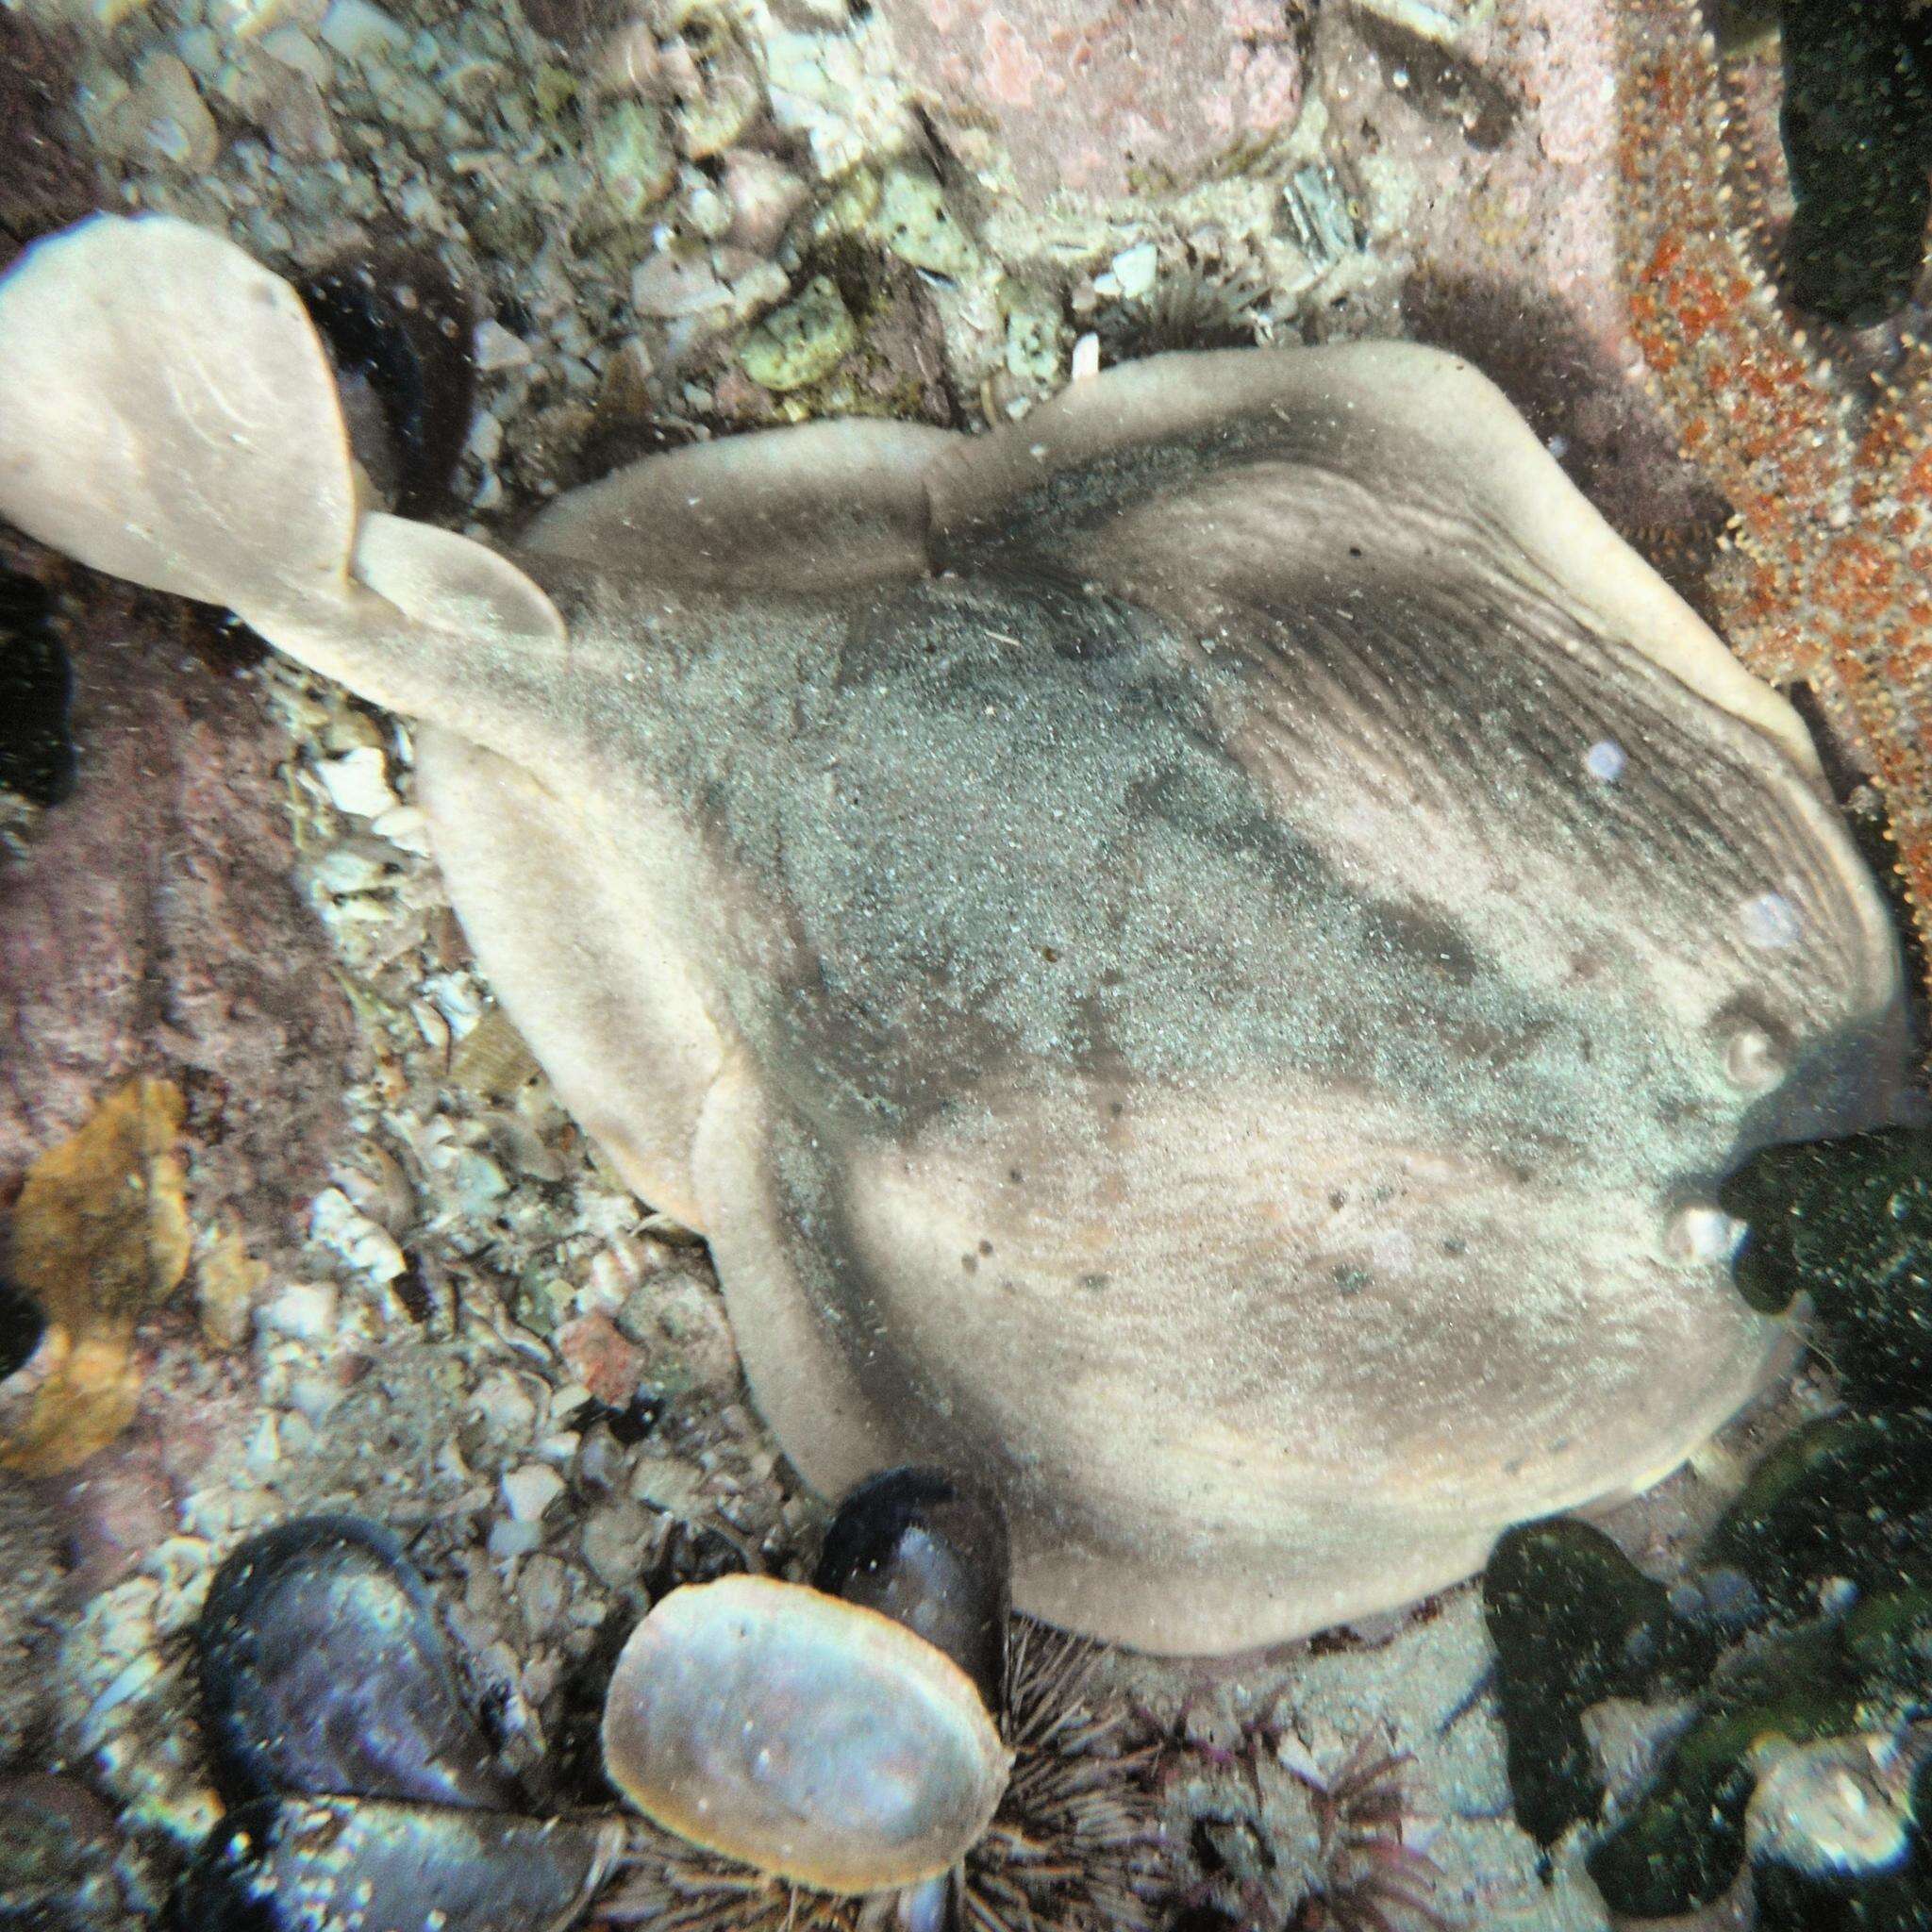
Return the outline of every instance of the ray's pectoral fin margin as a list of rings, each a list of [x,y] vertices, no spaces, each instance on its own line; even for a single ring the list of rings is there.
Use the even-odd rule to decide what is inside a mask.
[[[0,366],[7,404],[0,415],[0,513],[40,541],[95,568],[152,588],[227,607],[293,656],[390,708],[420,713],[452,679],[448,658],[475,635],[524,647],[562,644],[563,624],[542,591],[495,554],[463,537],[362,510],[329,358],[293,289],[226,240],[172,217],[98,215],[32,246],[0,282]]]

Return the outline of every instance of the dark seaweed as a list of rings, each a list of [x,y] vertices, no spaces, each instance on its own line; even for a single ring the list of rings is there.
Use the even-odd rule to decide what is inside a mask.
[[[66,651],[52,624],[52,598],[39,584],[25,576],[0,571],[0,785],[41,806],[55,806],[72,794],[75,779],[75,753],[68,726],[73,677]]]
[[[1686,1583],[1669,1596],[1599,1533],[1573,1521],[1531,1524],[1502,1539],[1483,1579],[1519,1822],[1544,1844],[1599,1817],[1604,1792],[1581,1729],[1582,1711],[1603,1698],[1694,1694],[1700,1709],[1637,1805],[1589,1854],[1588,1868],[1613,1912],[1642,1918],[1676,1915],[1723,1896],[1745,1857],[1744,1815],[1755,1783],[1753,1746],[1772,1737],[1801,1743],[1918,1719],[1932,1708],[1932,1133],[1914,1127],[1758,1154],[1721,1191],[1724,1208],[1750,1224],[1736,1264],[1739,1289],[1756,1308],[1777,1313],[1805,1294],[1815,1309],[1817,1353],[1836,1371],[1849,1411],[1802,1426],[1765,1459],[1708,1537]],[[1775,1866],[1757,1874],[1763,1926],[1932,1928],[1932,1859],[1917,1831],[1904,1868],[1824,1880]]]
[[[1905,0],[1786,0],[1779,9],[1785,85],[1781,129],[1796,209],[1784,246],[1791,296],[1800,306],[1844,324],[1861,327],[1883,320],[1909,300],[1918,278],[1932,192],[1932,16]]]

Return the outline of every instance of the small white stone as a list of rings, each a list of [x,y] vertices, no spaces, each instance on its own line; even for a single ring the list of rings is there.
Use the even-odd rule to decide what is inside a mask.
[[[396,1241],[384,1228],[360,1211],[341,1189],[328,1188],[318,1194],[311,1207],[309,1231],[311,1239],[332,1249],[356,1272],[375,1283],[393,1281],[407,1272],[408,1260]]]
[[[372,830],[393,845],[414,856],[428,857],[430,850],[426,818],[418,807],[398,805],[394,809],[383,812],[372,822]]]
[[[505,1516],[492,1523],[488,1541],[489,1553],[495,1560],[506,1560],[528,1555],[541,1545],[542,1532],[540,1524],[533,1522],[521,1522]]]
[[[359,845],[340,843],[324,852],[311,863],[310,875],[316,885],[330,894],[340,896],[366,892],[380,888],[389,881],[390,870],[378,854],[366,849],[366,841]]]
[[[388,781],[384,753],[377,747],[359,747],[334,758],[322,760],[315,770],[336,808],[347,814],[375,819],[395,809],[400,803]]]
[[[322,41],[337,52],[358,61],[398,60],[406,55],[411,42],[408,30],[370,0],[333,0],[319,30]]]
[[[1627,755],[1622,745],[1614,739],[1603,739],[1592,743],[1585,753],[1583,761],[1587,774],[1603,784],[1614,784],[1622,778],[1627,767]]]
[[[476,417],[466,441],[466,452],[482,465],[493,464],[503,448],[504,429],[501,421],[487,411]]]
[[[1100,370],[1100,342],[1098,334],[1091,331],[1082,335],[1075,341],[1072,353],[1070,368],[1070,380],[1075,383],[1091,379],[1098,375]]]
[[[644,1457],[633,1471],[630,1488],[633,1499],[679,1520],[691,1521],[702,1513],[705,1475],[697,1465],[680,1457]]]
[[[491,318],[486,317],[477,324],[474,332],[472,353],[476,371],[483,374],[492,374],[527,365],[532,360],[532,351],[523,340]]]
[[[453,1164],[450,1173],[453,1205],[461,1212],[474,1214],[487,1211],[508,1191],[508,1184],[500,1168],[489,1157],[475,1150],[465,1150]]]
[[[463,971],[428,974],[423,981],[424,988],[458,1039],[465,1038],[481,1018],[489,1004],[487,995],[474,974]]]
[[[320,1342],[331,1337],[336,1329],[339,1296],[332,1283],[291,1283],[261,1310],[259,1319],[263,1327],[275,1334],[308,1342]]]
[[[537,1424],[537,1406],[517,1376],[505,1371],[481,1382],[471,1398],[470,1407],[491,1433],[506,1438],[529,1438]]]
[[[638,314],[662,318],[686,317],[730,304],[730,292],[713,275],[708,256],[699,252],[668,248],[649,258],[635,268],[631,279],[631,304]]]
[[[565,1482],[556,1470],[544,1464],[532,1462],[506,1473],[502,1478],[501,1488],[506,1505],[514,1520],[521,1523],[537,1523],[565,1490]]]
[[[1146,242],[1136,245],[1115,256],[1110,263],[1110,272],[1122,296],[1127,298],[1139,297],[1150,291],[1156,284],[1158,268],[1158,249],[1153,242]]]
[[[289,1385],[288,1397],[291,1407],[312,1425],[320,1428],[343,1400],[346,1392],[340,1383],[325,1374],[292,1375]]]
[[[253,39],[280,25],[289,8],[288,0],[208,0],[208,13],[211,25],[225,35],[239,39]]]
[[[226,57],[222,42],[212,29],[203,26],[184,30],[174,37],[173,47],[201,84],[215,83],[222,73]]]
[[[333,62],[329,52],[305,31],[293,26],[277,26],[264,35],[260,43],[263,50],[284,64],[306,75],[320,88],[327,88],[333,79]]]
[[[281,1454],[279,1435],[275,1414],[267,1410],[261,1416],[248,1441],[244,1454],[244,1461],[251,1474],[258,1479],[265,1479],[279,1464]]]

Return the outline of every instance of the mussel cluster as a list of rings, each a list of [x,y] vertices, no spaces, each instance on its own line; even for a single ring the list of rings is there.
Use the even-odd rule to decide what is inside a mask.
[[[937,1471],[908,1469],[874,1476],[847,1497],[832,1522],[811,1586],[739,1574],[670,1591],[641,1621],[619,1656],[602,1713],[605,1773],[641,1817],[607,1811],[538,1819],[467,1710],[428,1591],[391,1535],[370,1523],[337,1515],[296,1520],[255,1537],[218,1574],[196,1631],[206,1732],[225,1816],[199,1850],[175,1901],[180,1932],[308,1932],[340,1924],[369,1932],[561,1932],[618,1872],[625,1875],[604,1907],[623,1920],[754,1923],[761,1894],[783,1923],[891,1923],[908,1932],[942,1932],[964,1922],[968,1855],[1003,1840],[996,1824],[1015,1760],[1001,1720],[1016,1718],[1023,1799],[1114,1856],[1123,1925],[1144,1922],[1131,1878],[1149,1862],[1143,1816],[1121,1802],[1144,1767],[1111,1720],[1094,1720],[1076,1701],[1091,1646],[1049,1641],[1025,1673],[1023,1699],[1009,1703],[1008,1552],[1004,1517],[991,1498]],[[1105,1855],[1082,1886],[1112,1883]]]
[[[1762,1932],[1932,1924],[1932,1130],[1899,1128],[1841,1142],[1767,1150],[1724,1187],[1721,1205],[1750,1227],[1735,1264],[1740,1292],[1769,1313],[1807,1295],[1845,1409],[1800,1427],[1761,1463],[1673,1589],[1644,1575],[1603,1532],[1566,1519],[1524,1525],[1500,1541],[1483,1577],[1519,1823],[1547,1845],[1579,1824],[1599,1834],[1586,1863],[1607,1905],[1622,1919],[1674,1918],[1724,1897],[1748,1861]],[[1689,1707],[1653,1777],[1612,1816],[1588,1725],[1611,1702]]]
[[[623,1844],[623,1828],[611,1818],[541,1820],[526,1815],[465,1704],[426,1588],[391,1535],[359,1518],[321,1516],[291,1521],[251,1539],[218,1572],[196,1631],[203,1710],[215,1783],[229,1809],[198,1851],[175,1902],[179,1932],[306,1932],[341,1923],[375,1932],[557,1932],[576,1917],[608,1873]]]

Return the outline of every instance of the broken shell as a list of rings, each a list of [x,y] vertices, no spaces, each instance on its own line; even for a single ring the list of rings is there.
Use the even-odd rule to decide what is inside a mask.
[[[884,1615],[800,1585],[741,1574],[670,1592],[635,1629],[620,1656],[604,1709],[603,1744],[607,1773],[625,1796],[659,1824],[708,1849],[831,1892],[853,1893],[909,1885],[947,1871],[985,1832],[1006,1785],[1010,1760],[972,1679],[939,1649]]]
[[[1753,1861],[1784,1864],[1810,1877],[1828,1878],[1894,1870],[1909,1856],[1915,1826],[1911,1786],[1918,1755],[1899,1752],[1889,1734],[1824,1738],[1799,1745],[1780,1737],[1765,1740],[1753,1751],[1751,1764],[1758,1778],[1745,1811],[1746,1845]]]
[[[622,1847],[623,1826],[612,1820],[537,1820],[498,1812],[341,1797],[258,1800],[229,1812],[202,1844],[177,1895],[175,1923],[197,1932],[309,1932],[316,1926],[355,1926],[368,1932],[558,1932],[576,1918],[601,1883]]]
[[[486,1808],[513,1806],[517,1796],[460,1699],[451,1659],[426,1589],[392,1537],[373,1524],[348,1516],[319,1516],[285,1523],[242,1543],[217,1574],[196,1629],[204,1717],[217,1785],[230,1803],[291,1793],[341,1793]]]
[[[910,1467],[887,1471],[859,1484],[843,1498],[827,1532],[814,1581],[817,1590],[877,1611],[926,1639],[967,1673],[995,1717],[1004,1712],[1008,1625],[1010,1609],[1008,1538],[1005,1513],[992,1494],[938,1469]]]

